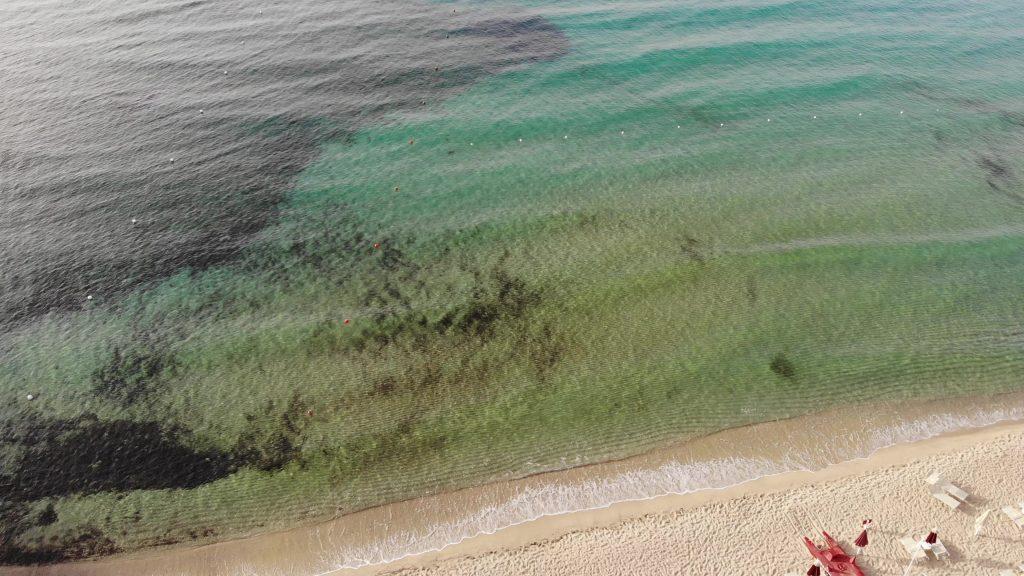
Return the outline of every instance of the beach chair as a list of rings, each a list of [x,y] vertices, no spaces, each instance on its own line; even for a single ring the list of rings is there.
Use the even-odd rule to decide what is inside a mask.
[[[941,560],[947,562],[951,559],[948,551],[942,542],[941,539],[937,539],[935,543],[931,544],[930,550],[932,554],[937,560]]]
[[[927,554],[920,544],[918,540],[914,538],[908,533],[908,534],[900,538],[899,541],[903,546],[911,558],[912,563],[919,559],[926,558]]]
[[[1017,509],[1012,506],[1006,506],[1001,509],[1007,517],[1011,519],[1018,528],[1024,528],[1024,514],[1022,514],[1020,510]]]
[[[938,490],[949,494],[962,502],[966,502],[969,496],[967,492],[945,479],[939,472],[933,472],[926,480],[926,482]]]
[[[999,572],[999,576],[1016,576],[1013,570],[1008,569],[1004,569]]]
[[[951,496],[941,489],[934,487],[930,491],[931,495],[938,500],[952,509],[955,510],[961,505],[961,501]]]

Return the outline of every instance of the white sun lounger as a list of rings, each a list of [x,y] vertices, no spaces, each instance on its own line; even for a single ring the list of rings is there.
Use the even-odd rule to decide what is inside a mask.
[[[930,492],[932,496],[955,511],[961,503],[961,501],[951,496],[941,489],[936,488],[932,488]]]
[[[920,545],[919,541],[908,534],[898,539],[910,556],[912,561],[914,561],[920,558],[925,558],[927,555],[924,549]]]
[[[930,556],[938,560],[942,560],[948,562],[950,558],[949,552],[941,540],[937,538],[935,543],[931,544],[924,543],[923,539],[916,539],[910,533],[898,539],[912,559],[912,563],[921,558],[927,559]]]
[[[910,554],[911,559],[916,553],[921,552],[921,544],[920,544],[910,536],[904,536],[899,539],[899,543],[903,544],[903,548],[906,549],[906,553]]]
[[[927,483],[938,489],[951,495],[962,502],[966,502],[969,496],[967,492],[945,479],[939,472],[933,472],[926,480]]]
[[[937,538],[936,542],[932,544],[930,550],[933,555],[936,559],[946,561],[948,562],[950,558],[948,551],[941,540]]]
[[[1017,509],[1012,506],[1006,506],[1001,509],[1004,513],[1007,516],[1011,519],[1018,528],[1024,528],[1024,514],[1022,514],[1020,510]]]

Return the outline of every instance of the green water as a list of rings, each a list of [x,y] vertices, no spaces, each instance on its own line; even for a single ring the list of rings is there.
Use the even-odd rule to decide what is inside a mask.
[[[33,499],[33,507],[55,501],[60,521],[24,532],[24,542],[92,523],[125,550],[165,541],[220,538],[474,483],[619,456],[724,428],[803,414],[843,404],[985,394],[1020,389],[1023,370],[1024,190],[1017,175],[1024,171],[1024,17],[1015,2],[600,2],[518,3],[556,24],[571,41],[569,54],[487,79],[453,98],[364,129],[348,140],[328,143],[302,173],[276,222],[236,264],[181,274],[119,302],[85,303],[83,312],[51,315],[8,335],[0,387],[6,411],[70,420],[82,415],[168,424],[192,448],[231,455],[233,471],[199,487],[96,493]]]

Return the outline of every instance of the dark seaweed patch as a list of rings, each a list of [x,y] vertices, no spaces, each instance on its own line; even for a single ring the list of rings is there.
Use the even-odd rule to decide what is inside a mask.
[[[233,458],[241,464],[251,466],[262,471],[272,471],[282,468],[290,462],[300,460],[300,437],[311,409],[296,392],[282,409],[275,401],[267,401],[260,413],[246,414],[247,427],[239,439],[233,451]]]
[[[449,441],[448,436],[443,432],[441,426],[423,425],[414,417],[407,417],[399,421],[393,429],[358,436],[347,441],[334,453],[334,460],[339,466],[337,474],[344,475],[360,469],[371,468],[386,462],[400,460],[414,454],[426,452],[436,454],[444,450]],[[336,481],[342,482],[345,478],[339,477]]]
[[[539,293],[529,288],[525,282],[510,275],[501,265],[494,267],[487,278],[475,272],[477,283],[470,301],[467,305],[442,318],[442,322],[450,325],[462,333],[478,336],[485,336],[491,334],[493,327],[497,321],[503,318],[513,318],[521,316],[529,306],[537,304],[540,298]]]
[[[130,340],[131,344],[123,349],[117,345],[112,346],[109,358],[104,364],[93,371],[91,378],[93,392],[102,397],[116,401],[124,405],[130,405],[152,392],[159,378],[165,371],[173,368],[176,364],[176,360],[167,345],[151,337],[143,335]]]
[[[59,537],[54,536],[44,542],[40,537],[27,541],[23,541],[23,534],[34,527],[47,525],[42,518],[35,519],[31,518],[29,506],[24,503],[0,500],[0,564],[33,565],[80,559],[98,555],[112,554],[122,551],[114,542],[93,525],[84,525]]]
[[[748,300],[751,304],[755,304],[758,300],[759,296],[758,286],[755,276],[748,276],[746,283],[746,295]]]
[[[133,422],[124,420],[102,421],[89,413],[72,420],[47,419],[31,417],[6,422],[1,437],[4,451],[16,453],[11,473],[0,478],[0,500],[25,501],[48,497],[141,489],[192,488],[228,475],[234,468],[227,453],[195,450],[186,443],[187,437],[182,431],[150,422]]]
[[[702,264],[706,262],[706,256],[700,242],[696,239],[690,236],[686,236],[680,244],[681,251],[685,258],[690,259]]]
[[[395,272],[410,271],[413,266],[402,257],[400,249],[394,248],[395,256],[381,255],[381,266],[391,273],[380,276],[374,283],[369,283],[361,303],[366,309],[375,310],[371,323],[361,328],[348,341],[348,346],[357,349],[364,349],[368,346],[385,346],[402,337],[414,339],[440,335],[477,338],[477,344],[491,336],[498,321],[521,318],[528,309],[542,301],[540,292],[530,287],[522,280],[510,274],[500,261],[487,271],[476,269],[467,271],[474,280],[468,297],[463,300],[456,299],[448,310],[439,315],[430,315],[412,309],[409,291],[419,290],[424,288],[403,273],[404,281],[396,280]]]
[[[47,526],[55,523],[58,519],[58,515],[52,502],[49,502],[40,513],[36,523],[41,526]]]
[[[792,361],[782,352],[775,354],[771,360],[769,366],[772,372],[781,377],[788,379],[793,379],[796,375],[796,368]]]
[[[1024,197],[1014,189],[1017,183],[1017,179],[1015,174],[1011,167],[1003,160],[995,156],[981,155],[977,160],[977,164],[985,173],[986,182],[990,188],[1017,202],[1024,202]]]
[[[557,332],[551,323],[546,322],[541,325],[539,332],[523,338],[520,348],[525,349],[529,359],[529,364],[539,382],[546,382],[551,374],[569,351],[569,341]]]

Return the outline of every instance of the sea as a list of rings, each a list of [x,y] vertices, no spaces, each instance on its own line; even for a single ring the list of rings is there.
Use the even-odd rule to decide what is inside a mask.
[[[237,520],[211,515],[211,542],[404,500],[621,458],[718,433],[849,408],[841,426],[813,428],[828,448],[729,455],[739,444],[718,444],[717,456],[616,474],[618,480],[496,491],[475,506],[435,500],[427,521],[390,532],[376,516],[371,537],[319,539],[324,549],[302,574],[384,562],[546,515],[701,489],[864,456],[883,446],[1024,416],[1024,265],[1024,11],[1012,0],[559,0],[138,0],[8,0],[0,8],[0,287],[0,441],[0,486],[19,486],[18,460],[34,454],[22,417],[60,419],[143,420],[212,454],[248,433],[243,413],[268,414],[308,388],[316,398],[295,411],[312,419],[295,451],[322,454],[375,426],[374,414],[400,421],[414,451],[440,451],[410,466],[408,481],[376,493],[374,486],[403,471],[404,456],[299,514],[305,494],[276,479]],[[360,349],[320,375],[306,350],[281,360],[301,326],[326,322],[337,332],[395,318],[394,311],[423,314],[422,326],[464,326],[473,339],[444,345],[475,350],[444,364],[455,353],[413,340]],[[314,231],[295,243],[295,229],[319,231],[339,209],[362,224],[354,250],[383,255],[386,279],[333,284],[344,296],[294,285],[293,269],[261,256],[273,245],[312,260]],[[447,300],[482,298],[465,278],[494,278],[497,303],[460,320],[438,319]],[[167,394],[89,364],[107,352],[109,337],[118,370],[134,370],[161,386],[187,382]],[[179,359],[124,361],[121,331]],[[88,504],[57,504],[80,515],[129,505],[101,500],[112,484],[98,483]],[[144,540],[114,537],[100,553],[182,541],[148,533]],[[273,311],[237,317],[243,292],[276,299]],[[423,441],[409,413],[451,433]],[[110,382],[133,385],[131,402],[96,392]],[[390,369],[423,383],[400,400]],[[192,297],[204,301],[188,314],[161,307]],[[169,506],[162,495],[143,495],[133,506]],[[144,484],[131,489],[196,488],[194,478],[179,486]],[[249,269],[259,269],[251,288],[237,288]],[[389,295],[343,300],[358,289]]]

